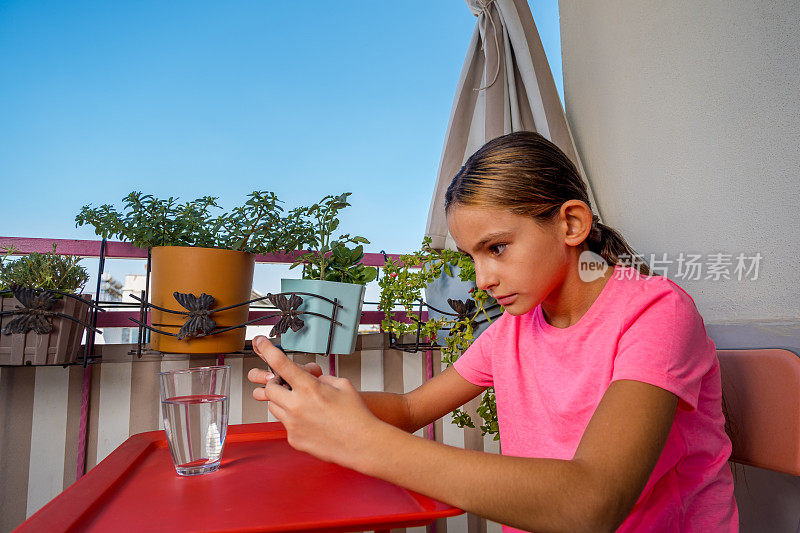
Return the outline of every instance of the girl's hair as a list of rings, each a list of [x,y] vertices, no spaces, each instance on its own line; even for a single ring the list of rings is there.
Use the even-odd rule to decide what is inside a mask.
[[[583,201],[592,210],[587,189],[574,164],[558,147],[538,133],[526,131],[519,131],[496,138],[486,143],[470,157],[454,177],[445,194],[445,211],[456,205],[507,209],[516,214],[530,217],[538,221],[549,221],[557,215],[564,202],[575,199]],[[591,230],[586,240],[589,249],[598,254],[611,266],[625,261],[643,274],[650,275],[650,270],[646,263],[640,259],[618,231],[601,223],[598,216],[593,215]]]

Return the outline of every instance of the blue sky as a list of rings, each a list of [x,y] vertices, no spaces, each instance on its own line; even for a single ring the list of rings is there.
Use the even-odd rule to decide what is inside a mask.
[[[342,230],[370,238],[368,251],[409,252],[421,241],[455,87],[476,20],[463,1],[397,2],[205,2],[4,1],[0,2],[0,180],[5,201],[0,216],[0,236],[95,238],[91,228],[74,228],[74,217],[82,204],[116,203],[131,190],[189,199],[205,195],[220,196],[223,206],[231,206],[255,188],[274,191],[289,206],[310,203],[329,193],[352,191],[352,206],[342,214]],[[533,13],[561,93],[561,63],[557,0],[534,2]]]

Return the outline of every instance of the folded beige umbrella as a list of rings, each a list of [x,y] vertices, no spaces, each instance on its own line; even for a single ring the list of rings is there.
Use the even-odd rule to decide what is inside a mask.
[[[521,130],[538,132],[555,144],[571,158],[581,174],[586,179],[580,159],[577,153],[545,53],[528,4],[525,0],[467,0],[468,7],[478,18],[458,84],[449,122],[426,227],[426,235],[431,236],[433,246],[438,249],[455,247],[448,234],[444,208],[444,194],[452,179],[470,155],[486,142],[501,135]],[[591,189],[587,181],[590,199],[597,210]]]

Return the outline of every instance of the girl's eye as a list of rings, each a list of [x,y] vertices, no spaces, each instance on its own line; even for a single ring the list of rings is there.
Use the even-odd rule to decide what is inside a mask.
[[[489,250],[495,255],[500,255],[504,250],[507,245],[505,244],[495,244],[491,246],[490,245]]]

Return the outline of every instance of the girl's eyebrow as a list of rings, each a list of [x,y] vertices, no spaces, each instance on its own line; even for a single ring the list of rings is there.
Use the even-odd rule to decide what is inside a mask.
[[[505,230],[491,233],[487,235],[476,244],[474,250],[479,250],[489,242],[498,239],[507,238],[514,232]],[[457,247],[458,251],[469,255],[469,253],[462,249]]]

